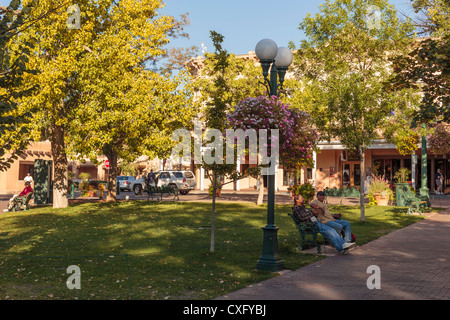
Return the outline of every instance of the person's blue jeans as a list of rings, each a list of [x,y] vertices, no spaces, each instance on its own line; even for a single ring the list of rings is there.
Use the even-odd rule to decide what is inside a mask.
[[[326,225],[335,229],[338,234],[341,234],[342,230],[344,231],[344,240],[347,242],[351,242],[352,239],[351,234],[351,230],[350,223],[349,221],[341,220],[337,220],[333,221],[328,221],[326,224]]]
[[[327,238],[330,243],[338,252],[342,252],[342,246],[345,242],[343,238],[337,233],[335,229],[322,223],[318,221],[316,221],[316,223],[319,227],[319,232],[326,238]]]

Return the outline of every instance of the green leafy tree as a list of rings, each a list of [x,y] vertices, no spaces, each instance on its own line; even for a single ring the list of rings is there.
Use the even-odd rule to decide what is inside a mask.
[[[365,150],[377,136],[376,130],[384,117],[388,115],[393,108],[392,97],[384,92],[383,83],[391,72],[387,66],[386,55],[397,54],[405,51],[410,41],[412,27],[409,22],[401,23],[394,8],[387,1],[337,0],[333,2],[328,1],[320,7],[320,12],[312,17],[309,13],[300,25],[300,29],[304,31],[307,37],[301,44],[301,48],[295,56],[297,66],[296,75],[308,87],[307,92],[315,94],[304,100],[312,103],[307,108],[323,139],[339,139],[346,148],[359,154],[363,178],[361,182],[361,190],[365,190]],[[368,10],[370,5],[376,6],[381,14],[381,20],[374,26],[368,23]],[[365,221],[364,192],[361,192],[361,220]]]
[[[21,98],[31,94],[38,87],[24,83],[23,78],[25,73],[35,74],[36,71],[31,69],[27,66],[28,57],[34,46],[28,42],[22,43],[19,47],[15,43],[18,37],[19,33],[31,23],[28,18],[28,14],[31,10],[35,2],[33,2],[21,9],[21,1],[11,1],[9,7],[0,7],[0,171],[7,169],[10,165],[25,148],[28,144],[28,140],[29,130],[28,126],[31,120],[31,110],[21,110],[18,105]]]
[[[420,127],[411,128],[411,120],[416,112],[419,108],[421,97],[417,90],[413,89],[405,89],[396,93],[393,98],[393,108],[390,114],[381,121],[380,128],[383,128],[383,136],[390,142],[395,144],[398,152],[403,156],[414,154],[418,147],[420,141],[420,137],[427,134],[427,131]]]
[[[416,110],[413,116],[412,126],[417,126],[422,123],[428,124],[432,124],[436,121],[448,121],[450,118],[450,65],[449,61],[450,53],[450,33],[449,4],[448,0],[413,0],[412,5],[418,16],[413,19],[415,25],[419,33],[431,37],[419,39],[412,44],[410,52],[392,59],[393,66],[395,71],[394,76],[390,81],[390,88],[394,90],[401,90],[405,88],[421,89],[423,96],[419,109]]]
[[[118,156],[128,159],[147,146],[151,151],[154,145],[162,145],[171,129],[166,122],[178,122],[172,111],[180,102],[175,87],[182,81],[164,79],[158,74],[145,69],[146,63],[165,53],[164,47],[169,41],[168,34],[174,31],[175,18],[158,14],[164,3],[158,0],[125,1],[101,0],[80,0],[71,12],[68,2],[42,0],[36,10],[31,11],[34,19],[50,8],[52,12],[21,33],[21,41],[35,40],[35,49],[29,63],[34,68],[40,71],[39,75],[28,79],[29,83],[39,83],[41,90],[25,101],[24,105],[36,107],[40,111],[34,116],[35,131],[34,140],[47,139],[51,141],[54,164],[54,207],[67,207],[67,146],[71,151],[92,157],[103,153],[110,159],[111,168],[108,199],[114,198],[112,189],[115,183]],[[160,121],[167,115],[170,121]],[[137,147],[139,135],[142,147]],[[179,108],[178,113],[182,114],[184,108]],[[162,126],[166,131],[160,132]]]

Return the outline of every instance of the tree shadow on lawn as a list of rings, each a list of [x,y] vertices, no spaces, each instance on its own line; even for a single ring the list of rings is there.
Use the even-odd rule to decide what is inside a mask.
[[[274,276],[272,273],[255,271],[257,261],[261,254],[263,234],[262,228],[267,224],[267,207],[252,204],[218,203],[216,214],[216,246],[214,254],[209,254],[211,214],[211,203],[197,203],[126,201],[127,202],[74,204],[65,209],[35,208],[28,211],[0,215],[1,230],[0,235],[0,297],[8,296],[12,298],[33,299],[210,299]],[[366,208],[366,222],[359,221],[359,209],[354,207],[329,206],[344,215],[343,219],[350,220],[359,245],[369,242],[384,234],[419,220],[421,217],[405,215],[394,207],[379,209]],[[275,205],[275,225],[279,227],[278,240],[280,255],[286,269],[296,269],[324,257],[296,252],[300,237],[291,218],[286,214],[292,211],[290,205]],[[70,274],[65,273],[69,265],[79,265],[82,272],[82,290],[69,290],[65,283]]]
[[[255,272],[256,263],[261,253],[262,241],[262,228],[265,224],[265,209],[254,205],[228,204],[218,204],[216,215],[216,254],[209,254],[211,203],[161,203],[137,201],[94,204],[75,204],[66,209],[34,208],[25,212],[10,213],[0,216],[0,225],[4,226],[0,238],[0,254],[3,260],[0,266],[2,287],[0,295],[7,295],[12,298],[73,298],[77,293],[79,299],[111,298],[126,299],[130,297],[148,299],[178,298],[207,299],[271,277],[273,273]],[[71,265],[79,265],[86,284],[79,293],[67,289],[65,282],[70,275],[66,274],[66,268]]]

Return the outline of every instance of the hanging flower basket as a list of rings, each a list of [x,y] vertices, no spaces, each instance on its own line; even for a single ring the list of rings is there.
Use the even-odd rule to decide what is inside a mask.
[[[434,128],[434,132],[428,138],[428,143],[430,151],[436,154],[444,154],[450,153],[450,127],[446,126],[443,124],[439,124]]]

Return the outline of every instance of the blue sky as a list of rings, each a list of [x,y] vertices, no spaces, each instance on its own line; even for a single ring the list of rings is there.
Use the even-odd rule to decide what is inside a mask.
[[[325,0],[281,0],[275,1],[260,0],[167,0],[164,12],[178,17],[181,13],[188,12],[191,24],[186,30],[191,36],[190,40],[176,40],[172,46],[183,47],[195,45],[201,49],[202,41],[211,53],[214,49],[209,37],[209,31],[213,30],[219,32],[225,37],[223,47],[228,51],[237,54],[244,54],[254,49],[257,42],[262,39],[269,38],[273,40],[280,46],[287,46],[292,39],[297,47],[304,38],[303,33],[297,28],[308,12],[313,15],[319,11],[319,5],[326,2]],[[404,12],[410,12],[410,0],[390,0],[391,3]]]
[[[178,17],[183,13],[188,12],[191,24],[186,30],[190,35],[190,39],[177,39],[168,46],[187,47],[194,45],[200,48],[199,54],[201,54],[201,43],[203,42],[209,52],[215,51],[208,35],[210,30],[214,30],[220,33],[225,37],[223,46],[227,51],[237,54],[245,54],[250,50],[254,50],[256,43],[263,38],[271,38],[280,46],[287,46],[292,39],[297,47],[304,36],[298,28],[299,24],[308,13],[314,14],[318,12],[320,3],[325,3],[325,0],[280,0],[276,1],[262,0],[165,0],[166,6],[163,10],[164,13]],[[390,0],[391,3],[404,12],[410,13],[410,0]],[[1,5],[8,5],[10,0],[0,0]]]

